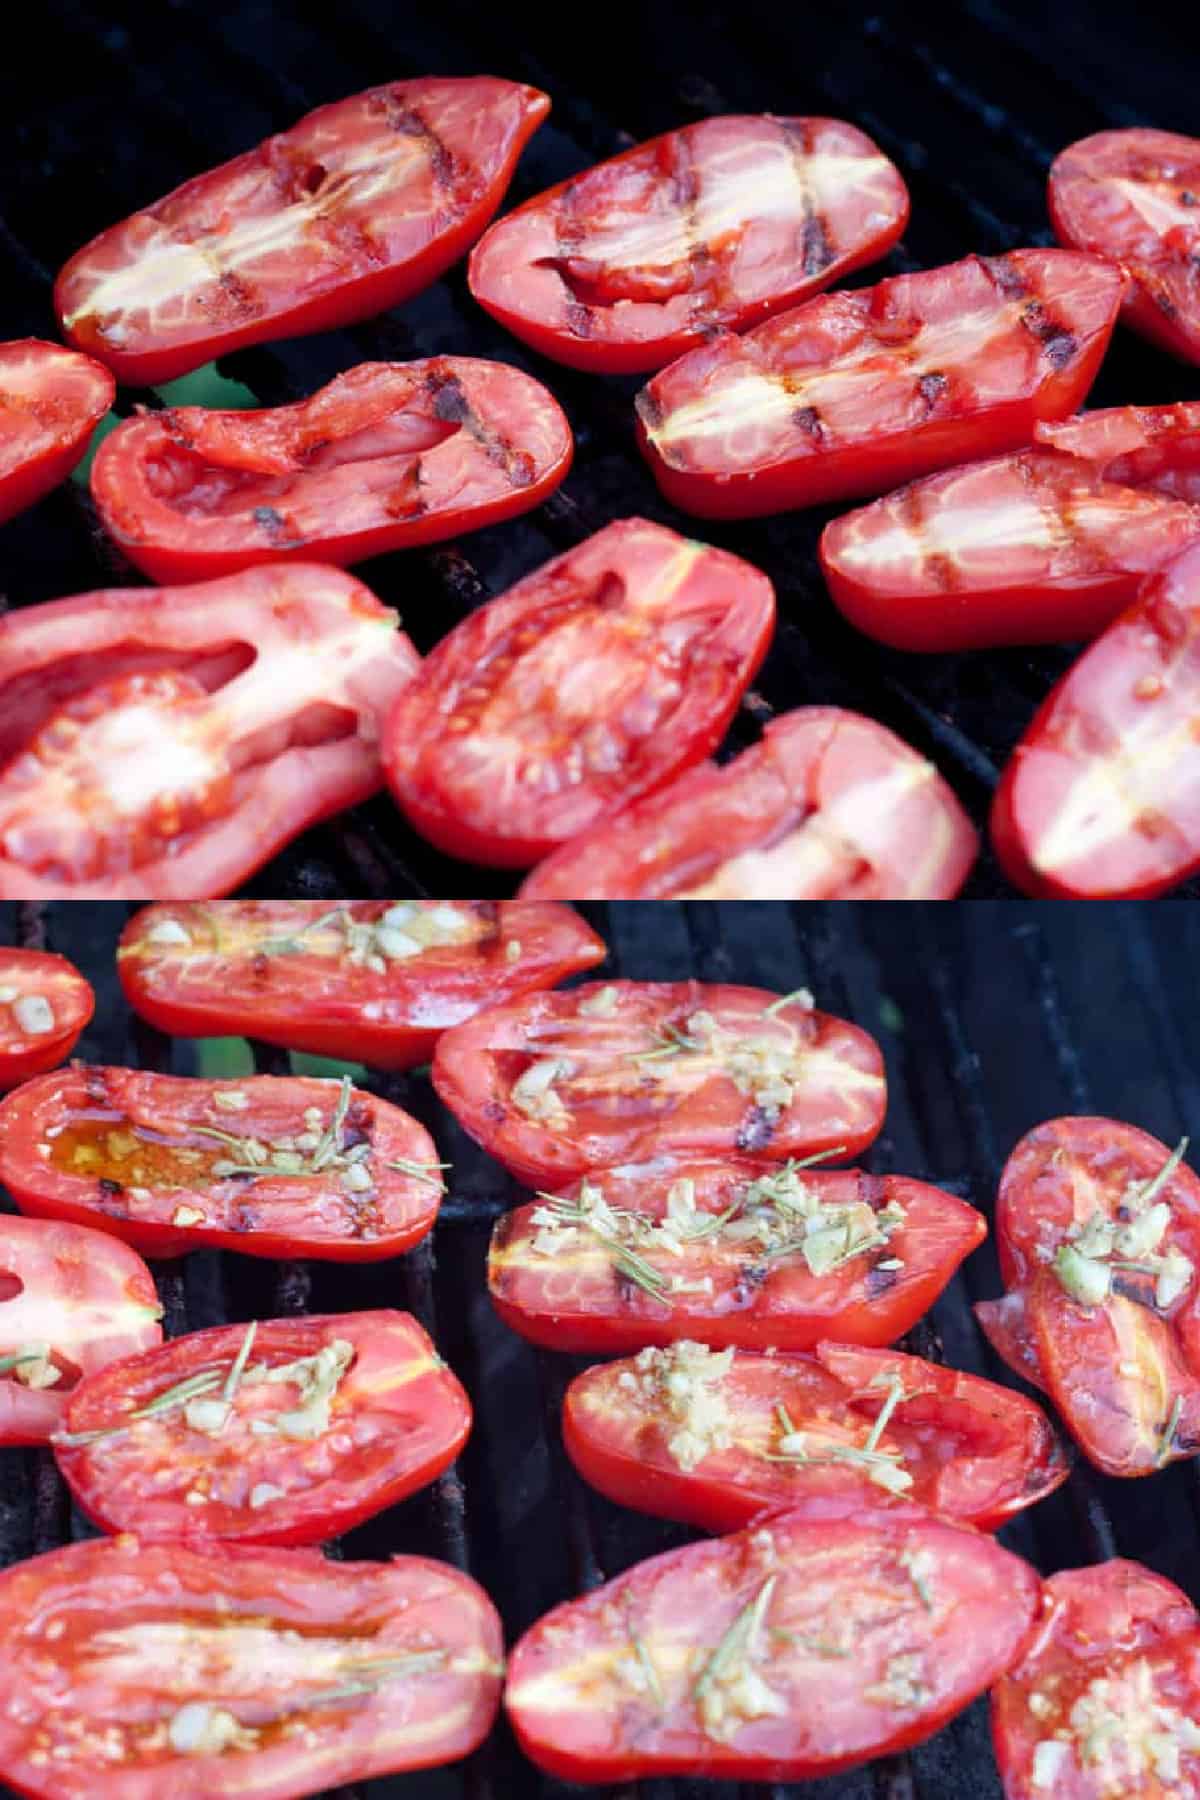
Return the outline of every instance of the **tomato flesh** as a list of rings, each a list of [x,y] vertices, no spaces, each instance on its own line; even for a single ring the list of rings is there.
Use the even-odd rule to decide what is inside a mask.
[[[765,652],[774,622],[774,591],[766,577],[741,560],[643,520],[622,520],[602,530],[469,616],[424,661],[421,682],[400,697],[387,723],[382,751],[388,782],[400,806],[419,831],[449,853],[500,866],[529,866],[556,847],[708,755],[721,739]]]
[[[720,768],[704,764],[561,847],[526,879],[520,892],[531,897],[751,899],[949,899],[959,891],[977,854],[978,837],[957,800],[934,767],[882,726],[853,713],[825,707],[800,709],[768,723],[761,743]]]
[[[56,1066],[67,1057],[94,1013],[95,996],[88,981],[66,958],[47,952],[4,946],[0,948],[0,1091],[10,1089],[31,1076]]]
[[[87,357],[40,340],[26,339],[0,344],[0,524],[20,513],[64,481],[82,457],[97,423],[111,409],[116,386],[109,371]]]
[[[172,1256],[194,1248],[227,1248],[266,1257],[303,1255],[330,1260],[372,1260],[394,1256],[426,1235],[434,1222],[443,1186],[436,1149],[424,1127],[396,1106],[342,1084],[311,1078],[255,1077],[232,1083],[82,1065],[30,1081],[0,1104],[0,1178],[22,1210],[39,1217],[69,1218],[107,1230],[155,1256]]]
[[[820,297],[739,337],[725,335],[683,357],[649,382],[637,399],[640,437],[663,495],[686,511],[709,517],[748,517],[883,491],[934,469],[1028,444],[1039,420],[1071,414],[1087,394],[1110,338],[1125,283],[1120,271],[1098,259],[1055,250],[1019,250],[991,260],[973,257],[947,267],[889,278],[876,287]]]
[[[283,134],[186,183],[153,206],[102,232],[67,262],[55,285],[55,306],[66,337],[110,367],[121,381],[143,386],[166,382],[240,346],[351,324],[395,306],[424,288],[464,253],[497,209],[521,150],[549,111],[549,98],[535,89],[504,80],[428,78],[388,84],[315,110]]]
[[[776,997],[763,990],[719,984],[618,982],[526,997],[490,1009],[439,1039],[431,1074],[438,1094],[468,1132],[517,1177],[532,1187],[572,1179],[588,1171],[679,1150],[720,1156],[738,1151],[772,1161],[819,1152],[855,1154],[873,1140],[882,1125],[886,1090],[880,1051],[873,1038],[847,1022],[813,1010],[810,996]]]
[[[331,906],[319,901],[228,901],[152,906],[136,914],[122,933],[117,965],[126,997],[138,1013],[169,1035],[245,1035],[282,1046],[390,1069],[407,1069],[428,1060],[441,1033],[497,1001],[545,987],[603,961],[607,947],[576,913],[563,906],[517,902],[346,901]]]
[[[789,306],[888,251],[904,229],[910,211],[907,192],[897,169],[861,131],[839,120],[735,115],[709,118],[648,141],[546,191],[493,225],[471,253],[469,280],[475,298],[516,335],[561,363],[611,373],[635,373],[659,368],[718,328],[740,329]]]

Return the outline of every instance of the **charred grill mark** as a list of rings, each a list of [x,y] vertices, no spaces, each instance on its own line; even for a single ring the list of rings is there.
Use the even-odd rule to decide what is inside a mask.
[[[402,135],[421,139],[429,156],[431,172],[435,183],[444,190],[452,189],[459,172],[454,157],[417,107],[405,104],[394,90],[388,89],[381,94],[379,108],[383,113],[390,128]]]
[[[123,1194],[124,1189],[122,1184],[110,1178],[100,1177],[98,1181],[98,1185],[101,1195],[107,1198],[114,1198]]]
[[[875,1264],[866,1270],[865,1285],[868,1296],[874,1298],[881,1296],[895,1286],[899,1278],[899,1272],[891,1269],[884,1269]]]
[[[937,371],[930,371],[921,375],[918,382],[918,391],[927,411],[932,413],[949,391],[949,381],[945,375]]]
[[[1008,298],[1025,297],[1030,291],[1028,283],[1009,257],[1005,256],[981,257],[979,261],[989,273],[1002,295]]]
[[[223,269],[218,273],[217,284],[222,296],[228,304],[227,309],[239,317],[253,317],[263,310],[260,302],[256,301],[252,289],[233,270]]]
[[[815,204],[807,176],[806,161],[814,152],[812,121],[804,120],[796,124],[781,122],[785,140],[792,157],[796,180],[801,192],[803,220],[800,232],[800,250],[801,272],[806,276],[818,276],[834,261],[836,253],[830,238],[828,220]]]
[[[1079,566],[1104,571],[1113,567],[1104,542],[1095,531],[1084,530],[1070,497],[1044,479],[1040,464],[1023,458],[1018,462],[1023,482],[1046,522],[1047,532],[1052,542],[1069,549]]]
[[[565,314],[566,321],[574,335],[584,338],[590,337],[592,332],[591,310],[579,300],[572,298],[566,303]]]
[[[738,1149],[749,1152],[761,1150],[769,1144],[779,1122],[779,1113],[754,1104],[739,1128],[736,1143]]]
[[[914,483],[900,494],[899,511],[903,523],[917,541],[921,549],[922,569],[933,587],[942,592],[953,592],[962,587],[962,578],[954,558],[947,553],[930,547],[927,542],[927,502],[925,493],[920,483]]]
[[[1041,301],[1034,299],[1022,310],[1021,319],[1023,325],[1036,338],[1052,367],[1057,370],[1064,368],[1078,352],[1079,344],[1073,333],[1057,322],[1049,315]]]
[[[770,1271],[765,1264],[748,1264],[741,1267],[731,1295],[733,1303],[739,1307],[746,1307],[752,1304],[758,1292],[766,1281]]]
[[[519,488],[529,486],[536,475],[536,464],[530,453],[516,447],[499,432],[487,425],[472,408],[464,389],[455,375],[439,366],[430,371],[425,383],[432,397],[434,416],[443,422],[456,424],[467,431],[482,447],[490,462],[502,470],[511,486]]]
[[[458,424],[465,424],[471,417],[470,405],[457,377],[450,373],[439,370],[428,376],[428,384],[433,397],[433,414],[439,421]]]
[[[794,423],[817,444],[823,443],[827,437],[827,430],[817,408],[811,405],[807,405],[794,410],[792,417]]]
[[[290,548],[301,544],[304,540],[293,533],[284,515],[271,506],[261,505],[254,508],[252,515],[255,524],[263,531],[273,548]]]
[[[802,273],[809,276],[816,276],[823,272],[834,260],[834,253],[829,241],[826,224],[823,216],[814,210],[807,212],[802,229],[801,246]],[[811,200],[806,196],[806,209],[812,206]]]

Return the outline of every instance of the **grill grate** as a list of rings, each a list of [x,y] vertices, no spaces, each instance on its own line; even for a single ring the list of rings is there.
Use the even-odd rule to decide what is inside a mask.
[[[1143,6],[1136,52],[1123,39],[1128,9],[1114,0],[1054,20],[1053,61],[1034,0],[973,0],[959,9],[885,4],[866,20],[847,7],[806,10],[802,37],[794,16],[754,0],[693,8],[685,21],[665,5],[606,9],[603,33],[580,32],[573,14],[539,23],[525,44],[510,12],[455,3],[405,14],[402,34],[376,0],[215,6],[180,0],[168,7],[126,0],[118,23],[73,0],[46,0],[38,14],[56,43],[86,40],[87,52],[45,91],[44,57],[32,36],[8,47],[0,74],[0,152],[22,181],[3,198],[0,267],[5,279],[4,335],[55,331],[48,298],[52,272],[90,235],[189,176],[291,122],[303,109],[386,78],[490,69],[546,87],[555,110],[524,156],[512,193],[515,202],[643,137],[716,110],[835,111],[857,120],[900,163],[913,191],[913,223],[899,251],[855,280],[1050,238],[1042,193],[1048,158],[1076,135],[1137,120],[1189,131],[1194,101],[1163,14]],[[220,366],[268,405],[300,397],[359,360],[451,353],[497,356],[541,375],[565,404],[578,438],[578,461],[566,487],[531,515],[442,549],[380,558],[362,571],[384,601],[397,605],[422,652],[480,601],[613,518],[635,511],[676,524],[635,451],[630,400],[638,383],[559,370],[516,343],[471,301],[461,267],[395,314],[345,332],[232,354]],[[730,749],[746,747],[769,714],[814,701],[850,705],[883,720],[936,760],[980,825],[999,766],[1070,654],[1060,649],[914,659],[855,635],[829,604],[813,554],[824,510],[773,520],[701,527],[702,535],[759,563],[775,581],[781,602],[777,641],[731,735]],[[453,862],[421,843],[382,797],[308,834],[254,880],[260,894],[503,893],[510,878]],[[117,551],[100,537],[85,491],[73,483],[4,531],[4,587],[13,605],[133,578]],[[1197,377],[1120,332],[1095,391],[1096,404],[1176,400],[1200,394]],[[1006,891],[993,859],[985,855],[967,891],[984,897]]]

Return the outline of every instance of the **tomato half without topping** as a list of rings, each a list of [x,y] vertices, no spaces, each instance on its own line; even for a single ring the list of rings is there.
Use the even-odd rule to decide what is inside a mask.
[[[1050,1493],[1066,1479],[1069,1467],[1052,1429],[1035,1404],[996,1384],[901,1353],[820,1343],[812,1356],[755,1353],[682,1340],[667,1349],[646,1349],[635,1358],[588,1369],[571,1383],[563,1406],[563,1432],[566,1451],[584,1479],[617,1503],[717,1532],[732,1531],[814,1495],[847,1495],[869,1504],[898,1494],[948,1517],[989,1529]]]
[[[104,442],[91,471],[91,492],[106,528],[132,562],[155,581],[191,581],[231,573],[258,563],[307,557],[342,566],[395,549],[440,541],[526,512],[560,484],[570,465],[573,442],[568,422],[552,395],[534,378],[503,364],[453,357],[410,363],[366,363],[348,371],[304,402],[262,411],[210,411],[199,406],[144,414],[119,426]]]
[[[1163,893],[1200,868],[1200,751],[1195,724],[1200,712],[1200,545],[1193,544],[1147,579],[1136,602],[1088,648],[1051,692],[1013,753],[994,797],[990,826],[995,851],[1008,877],[1024,891],[1040,897],[1087,898],[1151,897]]]
[[[280,1319],[195,1332],[82,1381],[70,1396],[53,1448],[78,1504],[102,1528],[153,1537],[202,1535],[250,1543],[307,1545],[336,1536],[429,1483],[449,1465],[469,1435],[472,1413],[466,1394],[415,1320],[402,1312],[378,1310],[337,1316]]]
[[[1135,1563],[1114,1559],[1098,1566],[1059,1572],[1046,1581],[1041,1625],[1024,1654],[991,1691],[993,1737],[1007,1800],[1107,1800],[1111,1795],[1170,1796],[1194,1800],[1200,1791],[1200,1618],[1184,1593],[1168,1581]]]
[[[401,1109],[350,1085],[313,1078],[252,1077],[235,1083],[80,1065],[28,1082],[0,1103],[0,1179],[22,1211],[41,1217],[73,1219],[109,1231],[153,1256],[172,1256],[197,1248],[228,1248],[259,1256],[358,1261],[392,1257],[424,1237],[434,1222],[443,1186],[434,1142],[422,1125]]]
[[[907,224],[910,200],[898,170],[863,133],[843,121],[821,118],[733,115],[712,117],[648,141],[538,195],[492,226],[471,254],[469,280],[475,298],[518,337],[561,363],[608,373],[636,373],[659,368],[721,327],[737,330],[767,317],[887,253]]]
[[[804,1779],[843,1769],[925,1739],[997,1679],[1016,1658],[1037,1612],[1041,1584],[1034,1570],[984,1535],[904,1504],[878,1509],[847,1502],[841,1517],[816,1507],[795,1509],[755,1529],[655,1556],[586,1596],[557,1607],[521,1638],[510,1659],[505,1705],[521,1746],[538,1766],[569,1780],[612,1781],[673,1773],[748,1778]]]
[[[0,945],[0,1092],[65,1061],[94,1013],[95,994],[83,975],[66,958],[52,953]]]
[[[773,1161],[816,1152],[855,1154],[876,1138],[883,1121],[887,1093],[881,1054],[872,1037],[846,1021],[815,1011],[808,992],[779,997],[761,989],[720,984],[621,981],[535,995],[490,1008],[439,1039],[431,1073],[437,1093],[467,1131],[520,1180],[533,1187],[572,1179],[589,1171],[679,1149],[715,1156],[739,1151]]]
[[[972,257],[946,267],[893,277],[872,288],[820,297],[741,336],[724,335],[685,356],[651,380],[637,399],[640,440],[662,493],[685,511],[709,517],[749,517],[879,492],[942,467],[1028,444],[1039,419],[1064,417],[1078,408],[1094,379],[1113,329],[1126,279],[1118,268],[1099,259],[1060,250],[1019,250],[997,258]]]
[[[906,1333],[936,1300],[960,1264],[987,1235],[983,1216],[955,1197],[921,1182],[854,1171],[819,1172],[802,1164],[765,1165],[744,1159],[703,1160],[680,1155],[593,1173],[561,1194],[512,1210],[495,1227],[489,1258],[489,1291],[500,1317],[520,1335],[551,1348],[608,1354],[695,1338],[708,1345],[806,1350],[826,1338],[874,1346],[886,1345]]]
[[[762,741],[725,766],[703,765],[560,848],[528,877],[520,892],[531,897],[763,899],[771,898],[950,899],[960,890],[978,851],[978,837],[958,801],[933,766],[884,727],[866,718],[835,708],[805,708],[769,722]]]
[[[383,312],[424,289],[467,250],[497,209],[521,151],[550,109],[546,94],[506,80],[425,78],[388,84],[315,110],[285,132],[179,187],[159,202],[102,232],[68,261],[55,283],[55,307],[67,338],[108,365],[122,382],[149,386],[169,380],[237,347],[342,326]]]
[[[1190,362],[1200,362],[1200,304],[1195,271],[1200,248],[1200,139],[1154,129],[1133,128],[1096,133],[1071,145],[1056,158],[1050,172],[1048,192],[1050,216],[1060,242],[1113,259],[1133,279],[1124,303],[1125,322],[1153,343]]]
[[[136,1252],[113,1238],[79,1225],[3,1216],[0,1229],[0,1444],[41,1444],[60,1428],[76,1383],[117,1360],[159,1344],[161,1309],[150,1272]]]
[[[1127,406],[1090,411],[1065,420],[1039,424],[1034,437],[1040,445],[1085,460],[1098,468],[1106,479],[1190,502],[1200,502],[1200,402],[1184,402],[1152,407]]]
[[[765,653],[775,621],[774,592],[766,575],[739,559],[637,518],[611,524],[470,615],[425,659],[421,682],[400,698],[387,722],[382,750],[387,779],[399,804],[416,828],[441,849],[485,864],[524,867],[708,755],[719,743]]]
[[[421,665],[397,618],[349,575],[312,564],[260,568],[187,590],[115,590],[46,603],[0,618],[0,897],[193,898],[229,892],[303,829],[370,795],[381,783],[377,741],[384,712]]]
[[[39,340],[27,339],[0,344],[0,523],[20,513],[64,481],[83,456],[96,425],[112,406],[116,387],[110,372],[88,357]]]
[[[135,915],[122,934],[117,966],[127,999],[138,1013],[168,1035],[246,1035],[283,1046],[388,1069],[407,1069],[429,1060],[440,1033],[501,1000],[542,989],[605,960],[606,946],[578,915],[564,906],[521,902],[390,901],[238,901],[152,906]]]
[[[351,1781],[461,1759],[488,1735],[497,1710],[502,1678],[501,1623],[483,1590],[464,1573],[424,1557],[400,1556],[387,1563],[328,1561],[316,1550],[148,1541],[126,1535],[74,1544],[8,1567],[0,1576],[0,1775],[20,1792],[40,1800],[147,1800],[169,1793],[174,1800],[253,1795],[255,1800],[291,1800]]]

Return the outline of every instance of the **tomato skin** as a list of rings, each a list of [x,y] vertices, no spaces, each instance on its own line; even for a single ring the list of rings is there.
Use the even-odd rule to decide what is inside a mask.
[[[978,835],[948,786],[933,767],[884,727],[859,715],[831,707],[801,708],[767,723],[762,741],[723,767],[703,764],[561,847],[533,871],[519,891],[529,897],[765,899],[950,899],[960,890],[978,851]]]
[[[317,109],[277,136],[179,187],[149,208],[102,232],[68,261],[55,282],[54,305],[67,339],[108,365],[121,382],[145,387],[170,380],[238,347],[343,326],[384,312],[419,292],[463,255],[497,209],[522,149],[549,112],[549,97],[531,87],[485,77],[458,80],[433,77],[388,84]]]
[[[435,1051],[431,1075],[436,1091],[469,1134],[526,1186],[543,1187],[580,1176],[588,1170],[674,1150],[727,1155],[739,1150],[770,1161],[822,1151],[852,1156],[874,1140],[883,1123],[886,1089],[880,1048],[869,1035],[849,1023],[793,1002],[768,1018],[764,1009],[778,998],[761,989],[694,982],[665,983],[621,982],[585,984],[568,992],[542,993],[497,1006],[444,1034]],[[651,1054],[664,1028],[702,1011],[713,1016],[722,1031],[776,1031],[795,1047],[801,1063],[791,1101],[772,1115],[740,1091],[722,1067],[710,1072],[705,1058],[682,1068],[682,1084],[638,1071],[636,1101],[623,1105],[620,1074],[639,1055]],[[542,1124],[512,1100],[519,1062],[545,1061],[568,1048],[581,1056],[580,1120],[556,1126]],[[589,1072],[599,1085],[597,1101],[587,1101]]]
[[[30,1077],[54,1067],[67,1058],[94,1013],[95,995],[90,985],[72,963],[58,954],[0,945],[0,996],[16,990],[18,998],[39,996],[48,1003],[54,1020],[49,1031],[32,1033],[22,1028],[13,1012],[11,999],[0,1000],[0,1092],[7,1091]]]
[[[490,1731],[500,1700],[502,1639],[499,1618],[480,1586],[450,1566],[417,1556],[398,1556],[388,1563],[331,1562],[315,1551],[182,1542],[156,1543],[125,1535],[66,1546],[9,1567],[0,1574],[0,1772],[8,1785],[39,1800],[91,1800],[99,1791],[115,1800],[200,1800],[254,1794],[256,1800],[290,1800],[350,1781],[456,1760],[472,1751]],[[166,1729],[185,1704],[201,1702],[226,1711],[259,1738],[242,1749],[173,1751]],[[411,1674],[399,1673],[330,1712],[321,1701],[371,1658],[435,1653],[444,1661]],[[100,1731],[122,1743],[118,1759],[94,1746]],[[282,1718],[303,1719],[303,1732],[270,1730]],[[79,1740],[67,1734],[76,1717],[96,1729]],[[306,1644],[307,1660],[299,1666],[289,1644]],[[47,1641],[48,1616],[66,1628]],[[62,1758],[47,1756],[47,1745],[65,1748]],[[73,1702],[65,1714],[61,1697],[69,1687]]]
[[[1124,322],[1151,342],[1190,363],[1200,362],[1200,309],[1195,292],[1193,262],[1200,245],[1200,222],[1195,217],[1196,189],[1200,188],[1200,141],[1184,135],[1142,127],[1100,132],[1075,142],[1056,157],[1049,175],[1048,200],[1051,219],[1059,242],[1111,258],[1133,278],[1124,301]]]
[[[907,1500],[988,1531],[1061,1486],[1070,1471],[1052,1428],[1035,1404],[998,1385],[905,1354],[822,1342],[809,1355],[738,1352],[717,1387],[728,1411],[730,1444],[713,1446],[690,1469],[671,1453],[670,1441],[679,1424],[661,1398],[648,1399],[638,1359],[600,1365],[575,1376],[564,1399],[562,1422],[565,1451],[582,1477],[614,1502],[718,1533],[735,1530],[817,1493],[851,1494],[863,1505],[884,1505],[888,1491],[845,1461],[805,1466],[767,1458],[781,1431],[776,1409],[782,1403],[797,1432],[832,1427],[838,1442],[864,1444],[894,1375],[907,1395],[892,1414],[881,1444],[904,1452],[904,1469],[914,1479]]]
[[[799,1254],[766,1259],[742,1244],[726,1255],[721,1239],[705,1239],[683,1256],[640,1249],[641,1257],[662,1274],[698,1283],[694,1291],[673,1292],[664,1301],[621,1276],[608,1256],[578,1262],[574,1254],[541,1255],[535,1205],[519,1206],[503,1216],[494,1229],[488,1264],[489,1293],[498,1314],[510,1328],[530,1341],[557,1350],[610,1356],[691,1339],[716,1347],[804,1351],[827,1339],[878,1347],[897,1340],[927,1312],[963,1261],[986,1237],[986,1222],[974,1209],[938,1188],[903,1177],[840,1170],[804,1172],[804,1184],[829,1204],[903,1205],[907,1218],[883,1248],[822,1276],[814,1275]],[[588,1171],[609,1205],[660,1221],[667,1216],[669,1191],[681,1178],[694,1181],[697,1210],[710,1215],[725,1212],[749,1182],[771,1171],[766,1165],[735,1156],[706,1159],[681,1153],[626,1167]],[[578,1185],[566,1189],[567,1200],[578,1198]],[[877,1266],[895,1259],[901,1270]]]
[[[468,276],[475,299],[518,338],[567,366],[606,373],[640,373],[661,367],[718,328],[739,330],[801,300],[891,249],[907,223],[910,202],[901,175],[868,137],[842,120],[729,115],[712,117],[650,140],[534,197],[490,227],[471,253]],[[808,184],[820,185],[827,164],[838,165],[838,179],[814,197]],[[746,199],[730,212],[726,192],[741,187]],[[629,242],[641,254],[631,264]]]
[[[118,971],[129,1005],[158,1029],[172,1036],[245,1035],[282,1046],[390,1070],[405,1070],[428,1061],[440,1034],[497,1001],[546,987],[604,961],[607,946],[577,913],[563,905],[516,902],[343,902],[332,911],[357,925],[374,924],[405,905],[417,920],[440,911],[462,920],[462,941],[434,939],[422,953],[389,964],[383,975],[346,956],[344,927],[313,928],[331,916],[330,906],[318,901],[228,901],[147,907],[126,924],[118,950]],[[264,954],[256,947],[265,939],[278,942],[303,936],[295,952]]]
[[[1192,724],[1200,707],[1200,545],[1192,544],[1146,580],[1136,601],[1076,661],[1042,704],[1006,766],[994,798],[990,822],[993,845],[1006,875],[1025,893],[1044,898],[1146,898],[1161,895],[1200,868],[1200,784]]]
[[[319,1543],[342,1533],[431,1482],[454,1460],[471,1430],[471,1408],[465,1392],[414,1318],[398,1311],[374,1310],[351,1314],[268,1320],[257,1324],[249,1365],[281,1366],[341,1340],[353,1346],[356,1358],[337,1385],[328,1426],[310,1443],[225,1428],[215,1439],[185,1425],[181,1409],[143,1420],[131,1439],[118,1435],[76,1445],[56,1441],[54,1454],[77,1503],[101,1529],[150,1537],[197,1536],[256,1544],[291,1545]],[[189,1334],[148,1353],[122,1361],[80,1383],[69,1397],[62,1429],[72,1436],[105,1429],[179,1382],[206,1369],[231,1367],[245,1339],[246,1327],[235,1324]],[[271,1385],[274,1406],[249,1413],[265,1420],[297,1403],[296,1383]],[[267,1503],[255,1506],[250,1497],[262,1483],[285,1483]],[[185,1496],[197,1482],[210,1496],[208,1505],[192,1505]]]
[[[6,1274],[22,1284],[0,1307],[5,1334],[0,1343],[0,1355],[9,1355],[34,1342],[50,1343],[53,1363],[68,1376],[82,1372],[84,1379],[120,1359],[161,1342],[161,1309],[150,1271],[131,1248],[101,1233],[72,1223],[35,1221],[6,1215],[0,1218],[0,1261]],[[71,1397],[70,1379],[42,1388],[26,1386],[10,1373],[0,1379],[0,1445],[43,1444],[59,1429]]]
[[[672,1773],[792,1781],[834,1772],[924,1740],[999,1676],[1019,1653],[1037,1609],[1042,1584],[1033,1569],[983,1535],[908,1506],[798,1508],[731,1537],[698,1543],[650,1559],[586,1596],[556,1607],[520,1639],[511,1656],[504,1704],[522,1749],[541,1768],[563,1779],[596,1783]],[[724,1738],[708,1730],[694,1691],[719,1642],[764,1590],[762,1644],[755,1671],[775,1695],[780,1710],[751,1719],[726,1717]],[[926,1672],[919,1701],[902,1704],[870,1696],[902,1637],[906,1653]],[[663,1705],[622,1677],[620,1660],[632,1651],[631,1626],[657,1674]],[[846,1650],[821,1659],[794,1641],[836,1635]],[[917,1557],[930,1571],[931,1608],[923,1606],[908,1570]],[[766,1638],[773,1625],[792,1639]]]
[[[156,1185],[153,1154],[139,1143],[83,1161],[74,1151],[92,1148],[91,1139],[73,1147],[69,1167],[40,1156],[38,1147],[95,1120],[102,1129],[196,1149],[197,1134],[207,1145],[213,1129],[266,1144],[305,1131],[304,1110],[316,1107],[327,1131],[339,1098],[339,1084],[315,1078],[255,1076],[231,1083],[118,1068],[78,1065],[28,1082],[0,1103],[0,1179],[20,1209],[37,1217],[71,1219],[112,1233],[153,1257],[172,1257],[198,1247],[234,1249],[248,1255],[346,1261],[380,1260],[407,1250],[433,1227],[442,1190],[433,1139],[413,1117],[372,1095],[353,1089],[341,1137],[373,1144],[368,1166],[376,1178],[367,1199],[355,1205],[338,1172],[326,1182],[272,1168],[251,1181],[202,1169],[194,1176],[172,1166]],[[377,1166],[380,1153],[430,1168],[429,1179]],[[91,1166],[118,1169],[123,1180],[77,1172]],[[214,1095],[244,1096],[235,1107],[221,1106]],[[150,1158],[139,1183],[134,1155]],[[237,1161],[228,1149],[217,1160]]]
[[[503,867],[527,867],[570,838],[707,756],[721,740],[768,647],[776,613],[771,582],[750,564],[644,520],[626,518],[601,530],[471,614],[440,642],[422,666],[422,680],[401,695],[386,724],[382,752],[389,787],[406,816],[429,841],[456,856]]]
[[[0,524],[25,510],[64,481],[82,458],[96,425],[112,406],[116,386],[108,370],[86,356],[34,338],[0,343]]]
[[[106,528],[130,560],[153,580],[170,583],[210,579],[265,562],[314,558],[339,566],[401,548],[433,543],[518,515],[534,507],[561,483],[570,466],[574,442],[565,416],[548,390],[522,371],[474,358],[448,357],[408,363],[365,363],[344,373],[304,402],[249,412],[185,408],[147,413],[123,423],[104,441],[92,469],[90,490]]]
[[[874,288],[822,296],[739,337],[725,334],[677,361],[650,381],[637,399],[639,440],[664,497],[687,512],[714,519],[762,516],[834,500],[876,494],[935,470],[1028,444],[1039,420],[1063,417],[1077,409],[1092,383],[1111,336],[1126,279],[1118,269],[1095,258],[1054,250],[1019,250],[991,260],[972,257],[954,265],[890,278]],[[963,317],[981,320],[972,342],[964,346]]]

